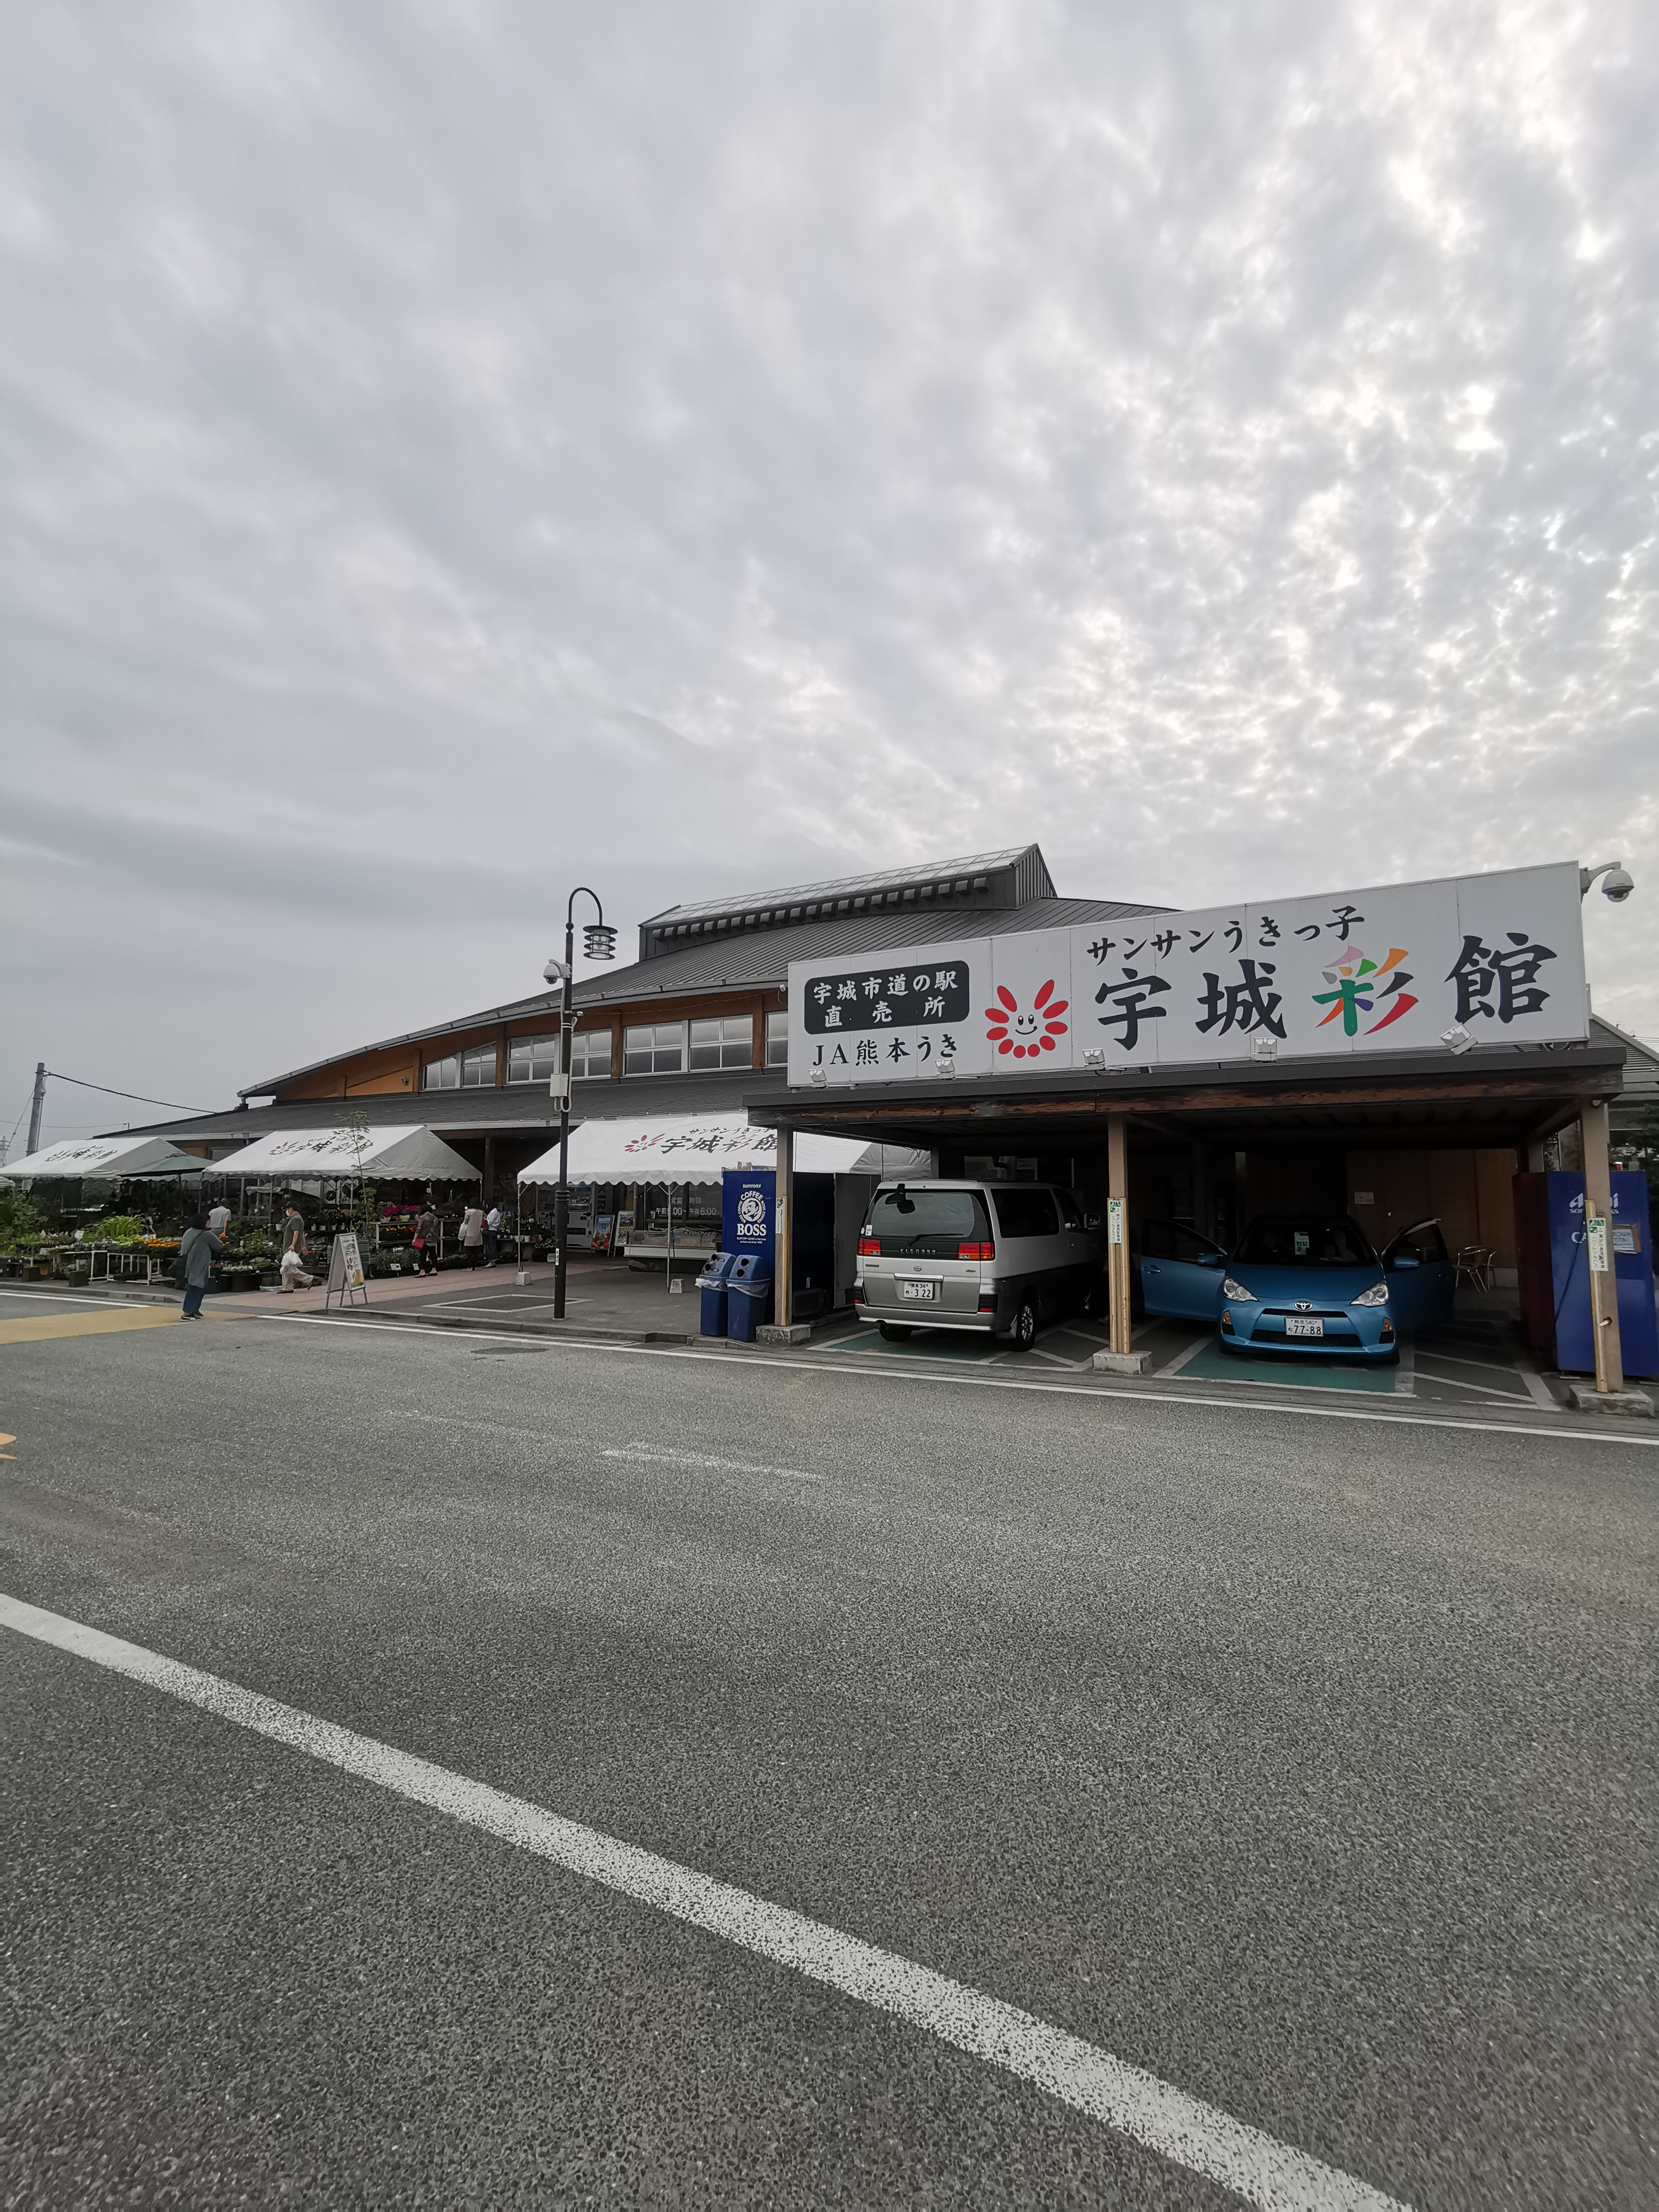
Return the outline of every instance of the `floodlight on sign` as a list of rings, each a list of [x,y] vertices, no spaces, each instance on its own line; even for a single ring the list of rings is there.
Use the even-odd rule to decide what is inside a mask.
[[[1103,1048],[1091,1047],[1085,1049],[1083,1056],[1084,1066],[1086,1069],[1096,1072],[1103,1072],[1107,1061]]]
[[[1440,1041],[1452,1054],[1459,1055],[1471,1049],[1475,1040],[1471,1033],[1460,1023],[1455,1023],[1440,1035]]]
[[[601,922],[584,925],[584,951],[586,957],[594,960],[608,961],[614,957],[617,935],[616,927]]]
[[[948,1054],[942,1054],[937,1062],[937,1069],[939,1078],[953,1078],[956,1073],[956,1062],[954,1055]]]

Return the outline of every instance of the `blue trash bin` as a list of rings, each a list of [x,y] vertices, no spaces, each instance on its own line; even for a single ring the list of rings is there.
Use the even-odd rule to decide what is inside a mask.
[[[774,1279],[761,1255],[742,1254],[736,1256],[728,1277],[728,1335],[732,1341],[752,1342],[757,1328],[769,1320]]]
[[[727,1280],[737,1255],[720,1251],[711,1255],[695,1283],[701,1294],[701,1335],[722,1338],[727,1334],[728,1321]]]

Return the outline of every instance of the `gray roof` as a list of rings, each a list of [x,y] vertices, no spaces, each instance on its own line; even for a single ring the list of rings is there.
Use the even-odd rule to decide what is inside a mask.
[[[618,969],[592,975],[576,983],[574,997],[578,1010],[660,997],[691,996],[732,988],[782,988],[791,961],[855,955],[909,945],[1076,925],[1170,910],[1143,902],[1040,897],[1018,908],[907,908],[834,916],[726,939],[705,939]],[[338,1054],[243,1088],[239,1096],[257,1097],[356,1054],[377,1052],[517,1020],[557,1020],[558,994],[545,992]]]
[[[1036,846],[1024,846],[996,852],[885,870],[811,884],[678,905],[647,919],[646,926],[667,921],[684,921],[734,914],[750,908],[854,896],[877,890],[902,889],[1012,867],[1031,853],[1042,859]],[[1054,889],[1045,865],[1042,872],[1050,894]]]
[[[248,1143],[264,1134],[331,1127],[338,1111],[361,1109],[371,1127],[422,1125],[447,1138],[489,1135],[510,1137],[557,1131],[558,1118],[544,1082],[467,1091],[427,1091],[290,1101],[179,1119],[146,1129],[119,1132],[124,1135],[167,1134],[185,1142]],[[572,1127],[586,1120],[742,1111],[746,1098],[786,1095],[786,1070],[744,1068],[716,1073],[577,1081],[573,1089]]]

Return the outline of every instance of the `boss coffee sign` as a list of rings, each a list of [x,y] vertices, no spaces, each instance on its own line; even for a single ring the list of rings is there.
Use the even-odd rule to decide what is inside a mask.
[[[1138,1066],[1440,1048],[1445,1031],[1485,1042],[1567,1042],[1585,1037],[1588,1024],[1577,864],[1561,865],[1324,896],[1145,916],[896,950],[878,967],[790,964],[790,1083],[910,1082],[941,1073],[1031,1075],[1099,1064]]]

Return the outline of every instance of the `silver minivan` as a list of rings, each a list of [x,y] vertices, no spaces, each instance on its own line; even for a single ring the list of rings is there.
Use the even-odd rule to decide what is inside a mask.
[[[932,1180],[880,1185],[859,1237],[855,1309],[889,1340],[907,1338],[915,1328],[975,1330],[1008,1339],[1020,1349],[1030,1346],[1042,1323],[1092,1310],[1103,1283],[1103,1255],[1095,1219],[1085,1213],[1075,1192],[1048,1183]]]

